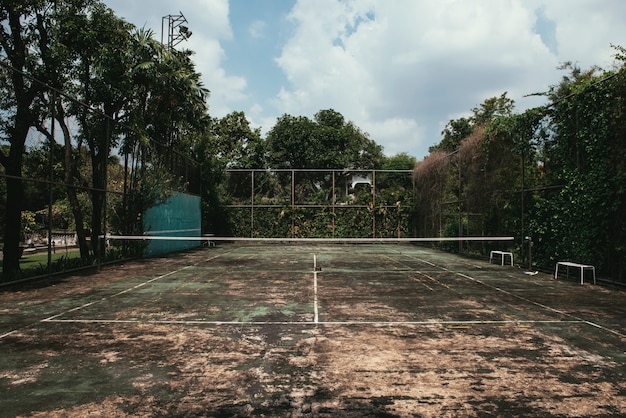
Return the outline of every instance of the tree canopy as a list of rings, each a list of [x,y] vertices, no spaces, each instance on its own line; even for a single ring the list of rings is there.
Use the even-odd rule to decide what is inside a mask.
[[[288,115],[281,116],[268,134],[266,148],[268,157],[267,166],[274,168],[345,168],[364,169],[381,167],[384,159],[382,148],[351,122],[346,122],[343,116],[333,109],[319,111],[315,116],[314,120],[301,116],[296,117]]]
[[[21,239],[20,214],[24,206],[22,177],[34,173],[22,171],[27,139],[33,129],[47,138],[50,160],[63,162],[63,170],[53,175],[65,184],[66,190],[55,193],[55,201],[67,194],[73,214],[83,257],[88,256],[83,218],[89,219],[93,254],[99,254],[99,237],[105,229],[107,193],[118,178],[108,179],[120,162],[111,154],[119,148],[137,162],[126,165],[136,169],[132,177],[138,185],[147,178],[135,173],[162,166],[174,174],[180,156],[188,155],[193,139],[208,126],[207,102],[208,90],[204,88],[190,58],[191,52],[170,50],[154,40],[151,32],[134,28],[99,1],[59,2],[30,0],[26,2],[3,2],[0,6],[0,55],[2,59],[0,113],[0,130],[2,137],[11,146],[2,148],[0,158],[6,177],[6,198],[3,217],[4,241],[3,274],[7,277],[19,274],[19,247]],[[91,213],[86,215],[84,201],[78,194],[88,194]],[[63,144],[59,148],[54,130],[55,122],[63,137]],[[152,194],[138,194],[145,204]],[[130,200],[125,199],[126,211],[133,211]],[[108,205],[115,204],[115,200],[110,193]]]

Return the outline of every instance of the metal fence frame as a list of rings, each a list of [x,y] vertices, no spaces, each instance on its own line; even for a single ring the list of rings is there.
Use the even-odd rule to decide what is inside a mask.
[[[335,214],[339,211],[345,209],[363,208],[382,209],[388,210],[397,209],[397,205],[381,204],[377,203],[377,174],[388,173],[395,173],[404,174],[412,177],[413,170],[355,169],[227,169],[226,173],[250,173],[250,204],[236,204],[230,203],[226,204],[226,208],[249,209],[250,215],[251,233],[250,237],[254,238],[255,213],[259,210],[265,210],[285,208],[285,203],[279,204],[275,203],[263,204],[254,203],[258,196],[255,193],[255,173],[289,173],[291,177],[291,184],[289,208],[294,209],[302,208],[313,209],[331,209],[332,217],[332,238],[335,238]],[[330,173],[332,177],[331,198],[327,204],[315,203],[305,203],[297,201],[295,188],[296,184],[296,177],[297,173]],[[371,180],[371,191],[372,199],[370,204],[356,204],[338,203],[336,190],[342,186],[337,184],[338,173],[344,176],[351,173],[369,173]],[[376,217],[372,216],[371,238],[377,238],[377,232]],[[398,231],[398,236],[403,235],[412,235],[411,231]],[[294,226],[292,220],[291,233],[295,236]],[[411,179],[413,190],[415,185]]]

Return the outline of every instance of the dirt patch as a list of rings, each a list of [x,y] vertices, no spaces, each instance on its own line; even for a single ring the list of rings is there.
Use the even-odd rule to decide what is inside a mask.
[[[300,328],[250,327],[193,328],[173,326],[119,326],[114,329],[84,325],[75,327],[72,340],[57,337],[54,328],[8,337],[3,343],[3,352],[20,355],[20,366],[2,365],[3,409],[7,414],[55,417],[84,416],[88,412],[93,416],[387,416],[482,416],[486,415],[567,416],[601,416],[626,414],[623,366],[588,352],[573,352],[565,342],[535,330],[492,330],[487,337],[480,329],[465,330],[427,329],[416,327],[304,327]]]
[[[572,416],[626,416],[626,358],[621,337],[581,322],[506,322],[506,318],[528,311],[528,318],[546,318],[536,305],[522,306],[520,300],[505,294],[499,302],[494,291],[475,283],[463,284],[453,277],[428,273],[434,280],[396,271],[387,282],[378,272],[365,287],[363,277],[342,284],[329,259],[320,275],[321,324],[312,324],[310,278],[296,254],[277,255],[272,265],[290,266],[286,274],[267,271],[251,276],[255,263],[232,264],[224,251],[209,273],[201,271],[203,254],[182,254],[176,261],[157,259],[108,268],[95,275],[68,277],[52,285],[1,292],[0,389],[3,394],[0,404],[3,416],[66,417],[100,416],[213,417],[309,417]],[[564,291],[582,300],[577,287],[564,287],[549,281],[551,296],[560,300],[559,312],[573,312],[555,292]],[[612,303],[613,296],[602,289],[587,288],[586,307],[598,300]],[[218,322],[241,311],[249,323]],[[180,267],[185,273],[153,281],[154,286],[142,285]],[[40,322],[44,318],[61,313],[69,322]],[[619,313],[610,312],[606,324],[621,323]],[[113,295],[141,285],[121,299]],[[520,287],[524,275],[511,282]],[[391,282],[403,290],[386,289]],[[599,323],[601,311],[591,309]],[[235,260],[246,258],[237,252]]]

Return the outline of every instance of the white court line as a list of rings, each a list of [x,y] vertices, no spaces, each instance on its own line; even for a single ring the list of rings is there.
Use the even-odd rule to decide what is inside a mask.
[[[318,296],[318,292],[317,271],[317,265],[316,256],[317,255],[313,254],[313,262],[314,284],[314,323],[317,324],[319,323]]]
[[[446,268],[416,257],[413,257],[419,261],[424,262],[434,267],[437,267],[446,272],[454,273],[458,275],[506,294],[535,305],[547,310],[569,317],[575,320],[570,322],[586,323],[586,324],[613,334],[621,338],[626,338],[626,335],[614,330],[593,322],[548,306],[531,300],[505,290],[495,286],[490,285],[480,280],[459,272],[455,272]],[[483,269],[478,266],[473,266],[476,267]]]
[[[483,325],[506,326],[520,326],[536,324],[562,324],[583,323],[610,332],[622,338],[626,337],[620,333],[602,326],[551,307],[530,300],[523,297],[486,283],[467,275],[460,273],[455,273],[461,276],[474,281],[535,305],[566,316],[573,320],[479,320],[457,321],[438,321],[434,320],[416,321],[319,321],[319,311],[317,295],[317,264],[316,258],[314,254],[314,308],[315,314],[313,322],[280,321],[276,322],[266,321],[218,321],[196,320],[151,320],[133,319],[129,320],[109,319],[61,319],[60,317],[66,314],[106,300],[112,297],[120,295],[177,272],[181,271],[188,266],[155,278],[105,298],[82,305],[45,319],[40,322],[99,324],[114,324],[185,325],[232,326],[262,326],[273,325],[296,326],[324,325],[329,326],[361,325],[382,326],[422,326],[426,327],[449,326],[478,326]],[[18,331],[14,330],[0,336],[1,339]],[[451,271],[443,267],[436,266],[446,271]],[[223,254],[220,254],[205,261],[213,259]],[[432,267],[437,265],[428,262]]]
[[[461,326],[484,325],[515,326],[539,324],[559,324],[586,323],[586,321],[576,320],[477,320],[455,321],[438,321],[434,320],[418,321],[320,321],[316,322],[300,321],[236,321],[186,320],[172,320],[110,319],[53,319],[48,322],[65,323],[106,324],[141,324],[164,325],[212,325],[216,326],[229,325],[234,325],[238,326],[247,325],[257,326],[266,325],[287,325],[292,326],[301,325],[306,326],[329,325],[361,325],[384,326],[424,326],[428,327],[443,326]]]
[[[74,312],[95,304],[103,302],[109,299],[126,293],[144,286],[153,282],[181,271],[189,267],[188,265],[183,268],[161,275],[132,287],[119,292],[110,296],[101,298],[100,300],[90,302],[85,304],[65,311],[60,313],[41,320],[41,322],[50,322],[54,319],[72,312]]]
[[[0,339],[2,339],[19,331],[17,330],[13,330],[4,334],[0,335]]]
[[[626,335],[614,330],[593,322],[548,306],[531,300],[505,290],[495,286],[490,285],[480,280],[459,272],[455,272],[455,274],[491,288],[529,303],[547,310],[569,317],[574,319],[573,323],[583,323],[613,334],[621,338],[626,338]],[[417,260],[428,264],[434,267],[437,267],[446,272],[453,272],[445,267],[437,265],[426,260],[421,259],[417,257],[413,257]],[[483,269],[477,266],[473,266],[476,267]],[[561,322],[560,320],[555,322]]]
[[[415,258],[419,261],[427,264],[433,267],[437,267],[437,265],[431,262],[417,258]]]
[[[146,285],[184,270],[193,266],[193,265],[189,265],[153,278],[147,281],[134,286],[109,296],[101,298],[100,300],[90,302],[74,308],[65,311],[41,320],[40,322],[59,322],[56,318],[66,315],[66,314],[80,310],[97,303],[101,303],[110,299],[124,294],[142,287]],[[203,261],[203,262],[210,261],[222,255],[222,253]],[[200,264],[199,262],[194,265]]]
[[[543,304],[536,302],[524,297],[500,288],[499,287],[490,285],[480,280],[461,273],[455,273],[458,275],[485,286],[489,287],[505,294],[534,305],[561,315],[572,318],[577,322],[584,323],[613,334],[621,338],[626,338],[626,335],[614,330],[577,316]]]

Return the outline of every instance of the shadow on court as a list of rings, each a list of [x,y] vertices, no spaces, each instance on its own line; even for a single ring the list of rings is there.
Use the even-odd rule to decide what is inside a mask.
[[[626,291],[554,278],[547,274],[528,275],[518,268],[463,258],[414,245],[277,245],[222,244],[215,247],[106,268],[94,275],[69,277],[45,287],[32,287],[0,292],[0,411],[2,416],[76,417],[81,416],[243,417],[250,416],[304,417],[523,416],[626,416]]]

